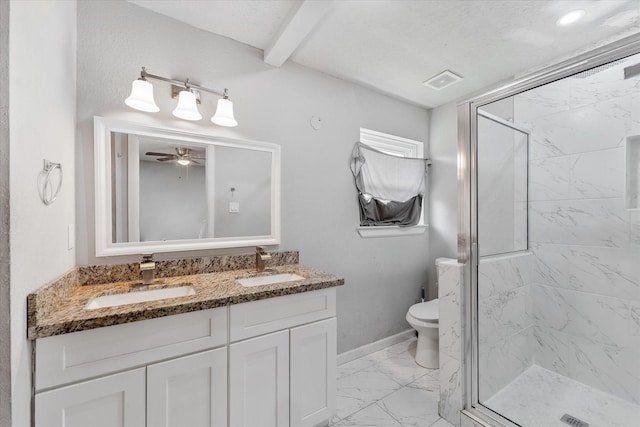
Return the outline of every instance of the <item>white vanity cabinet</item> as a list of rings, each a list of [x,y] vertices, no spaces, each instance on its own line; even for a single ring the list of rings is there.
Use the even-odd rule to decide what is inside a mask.
[[[139,427],[143,426],[164,427],[202,427],[225,426],[227,422],[227,353],[225,347],[150,365],[146,368],[141,368],[95,379],[36,394],[35,403],[35,427]]]
[[[302,326],[261,336],[231,344],[229,353],[230,357],[230,426],[237,427],[308,427],[320,425],[330,419],[335,410],[336,346],[336,319],[332,318]]]
[[[227,360],[226,355],[227,333],[227,307],[206,310],[152,319],[38,339],[35,343],[35,427],[121,427],[167,427],[171,426],[216,427],[226,425]],[[199,403],[198,410],[190,413],[188,420],[194,419],[199,421],[186,424],[175,421]],[[200,422],[204,411],[210,412],[211,417],[204,422]]]
[[[35,341],[35,427],[183,427],[309,427],[327,424],[335,409],[336,341],[336,312],[335,287],[223,307],[71,333],[39,339]]]
[[[326,289],[230,306],[230,427],[310,427],[328,423],[335,410],[336,340],[336,296],[334,288]]]

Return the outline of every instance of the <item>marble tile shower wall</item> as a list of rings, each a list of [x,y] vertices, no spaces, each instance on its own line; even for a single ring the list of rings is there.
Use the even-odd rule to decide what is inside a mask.
[[[640,305],[640,212],[624,210],[625,172],[624,144],[626,135],[640,135],[640,78],[623,80],[622,68],[640,60],[630,61],[585,78],[569,78],[517,96],[514,101],[514,118],[531,129],[529,183],[529,243],[535,259],[530,289],[533,305],[533,359],[536,364],[635,403],[640,403]]]
[[[507,255],[487,257],[480,260],[478,275],[478,332],[479,364],[479,397],[481,402],[487,400],[532,365],[533,361],[532,351],[533,347],[533,320],[531,298],[531,282],[534,257],[531,252],[521,252]]]

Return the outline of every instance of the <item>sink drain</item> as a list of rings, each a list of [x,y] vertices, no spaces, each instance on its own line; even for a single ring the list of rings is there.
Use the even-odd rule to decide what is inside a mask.
[[[579,419],[568,414],[564,414],[561,419],[561,421],[571,426],[576,427],[587,427],[590,425],[589,424]]]

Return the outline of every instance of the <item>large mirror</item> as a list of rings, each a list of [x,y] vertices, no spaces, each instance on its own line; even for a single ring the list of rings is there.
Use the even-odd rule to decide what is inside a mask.
[[[279,202],[280,178],[280,147],[275,144],[199,134],[175,129],[154,127],[107,118],[94,117],[96,204],[96,256],[104,256],[279,244],[280,231]]]

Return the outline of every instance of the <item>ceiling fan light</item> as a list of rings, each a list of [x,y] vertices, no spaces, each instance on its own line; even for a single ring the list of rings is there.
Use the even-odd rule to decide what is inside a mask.
[[[213,123],[221,126],[230,127],[234,127],[238,125],[238,124],[234,117],[233,104],[228,98],[218,99],[216,114],[210,119]]]
[[[190,164],[192,162],[188,159],[179,159],[178,158],[177,163],[183,166],[186,166]]]
[[[137,79],[132,82],[132,87],[130,95],[124,101],[126,105],[137,110],[148,112],[158,112],[159,108],[154,101],[152,84],[145,80]]]
[[[197,108],[195,95],[189,90],[184,90],[179,93],[178,102],[177,107],[173,110],[172,114],[177,117],[185,120],[189,120],[193,121],[202,119],[202,116],[199,112]]]

